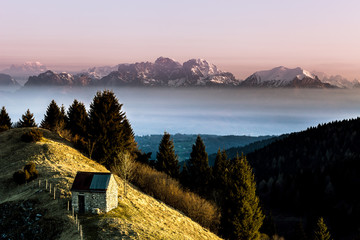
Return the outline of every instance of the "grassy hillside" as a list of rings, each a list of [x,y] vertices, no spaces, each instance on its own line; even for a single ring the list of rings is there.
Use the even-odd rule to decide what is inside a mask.
[[[14,129],[0,134],[0,220],[4,223],[0,232],[14,235],[13,239],[23,236],[35,236],[39,239],[79,239],[79,235],[75,227],[74,220],[66,210],[67,202],[71,196],[70,189],[77,171],[107,171],[104,167],[89,159],[73,148],[69,142],[46,130],[41,130],[45,137],[38,143],[25,143],[20,140],[21,136],[27,129]],[[85,239],[220,239],[216,236],[187,217],[157,200],[140,192],[136,188],[130,187],[126,200],[119,196],[119,207],[108,213],[97,216],[93,215],[87,215],[80,217],[84,230]],[[52,200],[52,195],[44,190],[44,187],[38,188],[38,180],[19,186],[12,181],[12,174],[31,161],[35,162],[43,185],[45,180],[57,187],[57,200]],[[122,188],[122,181],[117,178],[118,186]],[[36,235],[40,233],[41,238]]]

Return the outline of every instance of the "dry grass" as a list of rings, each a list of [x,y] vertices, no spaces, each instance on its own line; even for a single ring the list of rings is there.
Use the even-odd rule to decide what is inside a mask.
[[[138,186],[146,193],[181,211],[195,221],[214,232],[217,232],[220,224],[220,212],[216,205],[206,200],[191,192],[184,190],[183,189],[179,182],[171,178],[166,173],[159,172],[146,165],[140,163],[136,163],[136,167],[134,173],[133,182]]]
[[[78,239],[78,235],[73,225],[73,219],[66,214],[66,201],[70,196],[70,188],[77,171],[107,171],[104,167],[89,159],[73,148],[71,143],[48,131],[41,129],[44,136],[38,143],[25,143],[19,140],[25,129],[14,129],[0,133],[0,203],[12,201],[21,201],[31,198],[39,199],[42,203],[40,207],[47,210],[47,217],[58,219],[63,225],[63,231],[59,239]],[[128,197],[123,199],[119,195],[119,207],[110,212],[99,216],[85,216],[81,219],[85,224],[85,239],[219,239],[218,237],[184,215],[153,198],[141,192],[130,186],[128,190]],[[12,174],[30,161],[35,162],[41,180],[47,179],[56,186],[61,195],[61,199],[53,201],[48,193],[36,193],[36,186],[34,190],[31,184],[23,185],[16,185],[12,180]],[[122,181],[116,177],[120,190],[122,187]]]

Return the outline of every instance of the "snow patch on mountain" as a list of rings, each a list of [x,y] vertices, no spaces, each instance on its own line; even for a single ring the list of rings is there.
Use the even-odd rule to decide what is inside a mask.
[[[279,66],[281,67],[274,68],[270,70],[260,71],[254,73],[254,74],[258,80],[258,82],[273,81],[278,81],[284,83],[292,81],[294,78],[303,79],[304,77],[315,78],[315,76],[308,71],[305,70],[299,67],[293,69],[287,68],[283,66]]]
[[[98,83],[99,85],[112,86],[128,85],[131,86],[164,86],[177,87],[198,86],[226,84],[231,84],[235,85],[237,81],[231,73],[220,71],[215,65],[210,63],[203,59],[192,59],[182,64],[170,58],[160,57],[153,63],[151,62],[139,62],[132,64],[119,64],[118,70],[109,74],[109,75],[102,78]]]
[[[90,68],[87,70],[83,70],[82,73],[87,75],[94,79],[100,79],[110,74],[111,72],[119,70],[118,69],[119,65],[115,65],[117,66],[106,66],[94,67]]]
[[[247,87],[293,87],[308,88],[306,87],[313,88],[323,88],[334,87],[329,84],[321,82],[315,75],[310,72],[299,67],[291,69],[281,66],[268,70],[260,71],[256,72],[243,81],[241,85]]]
[[[329,75],[323,72],[319,72],[313,71],[312,73],[318,76],[321,81],[325,83],[328,83],[332,85],[336,86],[340,88],[352,88],[359,82],[355,79],[352,81],[351,81],[344,77],[340,75]]]

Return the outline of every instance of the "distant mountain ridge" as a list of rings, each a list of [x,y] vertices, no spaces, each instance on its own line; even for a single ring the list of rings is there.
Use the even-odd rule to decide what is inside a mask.
[[[170,58],[159,57],[154,63],[150,62],[139,62],[131,64],[122,64],[112,67],[98,67],[90,68],[85,72],[77,74],[62,73],[58,74],[50,70],[37,76],[31,76],[25,86],[136,86],[179,87],[202,86],[238,86],[241,82],[235,79],[234,74],[219,70],[215,65],[210,63],[203,59],[192,59],[182,64]]]
[[[245,87],[269,87],[276,88],[281,87],[304,88],[333,88],[336,87],[328,83],[324,83],[320,81],[318,77],[311,73],[299,67],[292,69],[281,66],[268,70],[260,71],[256,72],[244,80],[241,85]]]
[[[203,59],[190,59],[182,64],[170,58],[160,57],[154,62],[139,62],[128,64],[120,64],[113,66],[92,67],[77,74],[61,73],[56,73],[46,69],[46,67],[38,62],[26,64],[20,68],[25,69],[30,66],[37,71],[42,71],[39,75],[31,76],[24,85],[28,86],[97,86],[112,87],[116,86],[153,87],[230,87],[275,88],[352,88],[357,82],[352,83],[340,76],[328,76],[322,73],[321,78],[311,72],[298,67],[293,69],[282,66],[274,68],[270,70],[257,71],[248,77],[243,81],[236,79],[232,73],[220,70],[217,66]]]
[[[234,147],[241,147],[258,141],[267,140],[275,137],[273,136],[259,136],[255,137],[249,136],[238,136],[232,135],[222,136],[214,135],[202,134],[200,135],[206,146],[206,150],[208,154],[216,153],[219,148],[224,149],[228,149]],[[174,140],[175,151],[178,156],[180,162],[188,159],[192,150],[192,146],[195,142],[197,135],[195,134],[175,134],[170,137]],[[151,159],[156,159],[156,154],[158,150],[160,141],[164,135],[148,135],[146,136],[135,136],[135,139],[139,147],[142,151],[147,153],[152,152]]]
[[[8,74],[4,74],[0,73],[0,86],[10,86],[8,87],[15,86],[20,86],[18,82],[9,75]]]
[[[210,63],[203,59],[192,59],[182,64],[172,59],[168,58],[160,57],[154,63],[148,62],[143,62],[131,64],[122,64],[118,65],[118,70],[113,72],[99,80],[97,83],[98,85],[113,86],[167,86],[171,87],[190,86],[228,85],[234,86],[239,85],[240,81],[236,80],[233,74],[219,70],[215,65]]]
[[[63,72],[58,74],[50,70],[47,71],[36,76],[32,76],[28,78],[30,79],[25,83],[24,87],[31,86],[86,86],[90,85],[93,80],[89,75],[85,74],[78,74],[74,75],[69,73]]]
[[[331,84],[332,85],[336,86],[339,88],[352,88],[356,87],[359,83],[360,82],[356,79],[355,79],[352,81],[351,81],[344,77],[340,75],[329,75],[323,72],[312,71],[312,73],[318,77],[322,82]]]
[[[28,80],[29,76],[37,75],[46,71],[47,67],[41,63],[37,61],[35,62],[26,62],[23,64],[17,65],[19,64],[13,64],[8,68],[1,70],[0,72],[3,73],[10,75],[12,78],[16,79],[18,83],[24,84]]]
[[[41,63],[37,61],[35,62],[27,62],[23,64],[19,65],[12,64],[9,68],[3,70],[1,71],[10,75],[16,76],[21,75],[37,75],[47,70],[47,67]]]

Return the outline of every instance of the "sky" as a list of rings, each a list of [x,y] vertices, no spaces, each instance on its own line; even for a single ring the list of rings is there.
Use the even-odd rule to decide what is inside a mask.
[[[192,58],[203,58],[217,65],[220,69],[234,73],[236,77],[243,79],[258,70],[264,70],[283,65],[290,68],[299,66],[310,71],[314,70],[331,74],[340,74],[351,80],[355,78],[360,79],[360,1],[354,0],[339,1],[335,0],[304,0],[300,1],[278,0],[184,0],[180,1],[158,0],[134,0],[130,1],[116,0],[63,0],[59,1],[37,0],[2,0],[0,4],[0,69],[30,61],[38,61],[53,69],[73,70],[87,68],[92,66],[115,65],[121,63],[130,63],[142,61],[155,61],[159,56],[170,57],[182,63]]]

